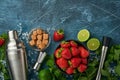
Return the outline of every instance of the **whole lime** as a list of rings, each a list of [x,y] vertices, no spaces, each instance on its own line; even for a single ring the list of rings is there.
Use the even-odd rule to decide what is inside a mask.
[[[52,74],[51,74],[49,69],[44,69],[40,71],[38,75],[39,79],[40,80],[52,80]]]

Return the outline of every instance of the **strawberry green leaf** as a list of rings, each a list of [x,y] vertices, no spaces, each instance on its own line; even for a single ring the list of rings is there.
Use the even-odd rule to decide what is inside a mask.
[[[60,34],[64,34],[64,33],[63,29],[60,29],[56,31]]]

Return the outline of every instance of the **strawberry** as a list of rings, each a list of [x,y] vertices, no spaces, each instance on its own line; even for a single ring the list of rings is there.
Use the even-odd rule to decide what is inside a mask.
[[[74,68],[70,67],[69,66],[66,70],[66,73],[69,74],[73,74],[74,72]]]
[[[78,47],[78,44],[74,41],[70,41],[70,45],[73,47]]]
[[[63,49],[64,48],[58,48],[57,51],[56,49],[54,54],[56,58],[60,58],[61,57],[61,53]]]
[[[65,41],[62,41],[60,45],[61,45],[62,48],[69,48],[70,47],[70,43]]]
[[[2,38],[0,38],[0,46],[2,46],[5,42],[6,41]]]
[[[71,59],[70,64],[73,68],[77,68],[81,62],[81,59],[76,57],[75,57]]]
[[[82,58],[81,61],[81,63],[86,64],[87,64],[87,58]]]
[[[66,59],[70,59],[72,56],[70,51],[69,48],[64,48],[62,51],[61,56]]]
[[[58,58],[56,62],[59,67],[64,70],[69,67],[68,62],[67,60],[63,58],[59,58],[59,60]]]
[[[87,58],[89,56],[89,52],[83,47],[80,46],[79,49],[81,58],[82,57],[83,58]]]
[[[78,71],[82,73],[83,72],[87,69],[87,66],[83,64],[80,64],[78,68]]]
[[[54,32],[53,37],[54,41],[59,41],[63,39],[64,37],[64,33],[62,29],[59,30],[55,31]]]
[[[79,55],[79,51],[78,48],[75,47],[71,47],[71,51],[73,56],[75,56]]]

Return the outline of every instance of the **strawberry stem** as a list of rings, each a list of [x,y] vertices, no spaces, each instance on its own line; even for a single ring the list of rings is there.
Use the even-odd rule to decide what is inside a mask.
[[[56,31],[60,34],[64,34],[64,33],[63,29],[60,29]]]

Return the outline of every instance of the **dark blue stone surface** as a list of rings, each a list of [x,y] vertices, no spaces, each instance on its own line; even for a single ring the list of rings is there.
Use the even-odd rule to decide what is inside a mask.
[[[29,70],[29,80],[36,80],[37,74],[32,71],[32,67],[34,64],[36,60],[38,53],[31,49],[28,44],[28,39],[27,37],[30,30],[37,27],[42,27],[40,28],[47,29],[50,33],[52,39],[53,31],[60,28],[64,29],[65,33],[65,38],[66,40],[70,39],[74,39],[77,40],[77,36],[76,36],[79,30],[86,28],[87,29],[91,32],[91,37],[96,37],[100,39],[101,40],[103,36],[107,36],[112,37],[113,41],[113,43],[117,43],[116,44],[120,43],[120,0],[0,0],[0,33],[6,32],[9,30],[14,29],[18,31],[19,32],[19,36],[24,42],[26,46],[28,58]],[[52,54],[59,43],[57,42],[51,41],[51,43],[49,47],[46,51],[48,54]]]

